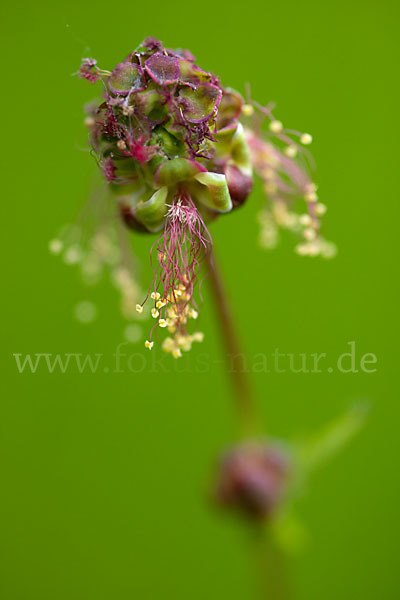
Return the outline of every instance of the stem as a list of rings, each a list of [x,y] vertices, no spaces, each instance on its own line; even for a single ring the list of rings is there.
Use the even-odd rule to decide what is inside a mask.
[[[256,533],[256,552],[261,578],[261,597],[270,600],[293,600],[294,597],[288,572],[287,558],[281,548],[279,548],[274,538],[273,533],[261,525]]]
[[[227,372],[231,377],[231,381],[236,400],[243,438],[247,438],[256,432],[256,414],[252,388],[249,376],[249,372],[246,368],[245,356],[241,349],[226,291],[216,262],[214,253],[210,251],[206,257],[210,283],[214,298],[218,321],[227,357]],[[263,524],[257,524],[255,531],[255,547],[262,584],[262,598],[266,600],[292,600],[293,598],[288,579],[286,557],[273,538],[272,532]]]
[[[240,418],[243,436],[254,432],[256,419],[253,392],[246,363],[245,355],[241,350],[240,345],[226,291],[218,268],[216,264],[214,251],[210,251],[206,257],[210,283],[215,302],[214,302],[218,318],[218,322],[226,352],[227,364],[227,372],[230,377]]]

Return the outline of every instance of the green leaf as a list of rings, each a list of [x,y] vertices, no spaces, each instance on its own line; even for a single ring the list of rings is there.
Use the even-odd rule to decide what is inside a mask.
[[[354,406],[348,411],[324,427],[318,432],[311,436],[298,446],[298,467],[303,476],[307,475],[321,467],[342,450],[361,429],[364,425],[368,414],[368,407],[364,404],[359,404]]]

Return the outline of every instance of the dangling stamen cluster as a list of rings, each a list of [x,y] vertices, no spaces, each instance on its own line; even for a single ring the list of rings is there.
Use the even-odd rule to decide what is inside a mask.
[[[162,344],[163,350],[170,353],[176,358],[180,357],[182,351],[189,351],[193,341],[202,341],[204,335],[200,332],[196,332],[192,335],[187,332],[187,324],[189,319],[198,319],[198,308],[193,298],[194,287],[197,280],[200,264],[204,257],[211,249],[212,243],[210,235],[192,199],[186,192],[182,191],[176,195],[167,213],[163,233],[153,246],[157,256],[157,265],[154,269],[155,274],[148,294],[143,304],[137,306],[138,312],[142,312],[144,304],[149,297],[155,302],[151,311],[152,317],[158,321],[151,330],[149,338],[144,345],[149,349],[153,348],[152,333],[156,327],[167,328],[174,337],[167,337]]]
[[[326,206],[318,202],[317,187],[310,177],[310,165],[312,158],[305,147],[312,143],[312,138],[310,134],[284,128],[282,123],[275,119],[270,108],[261,106],[256,103],[244,105],[243,113],[249,117],[253,117],[252,123],[245,130],[245,136],[251,152],[253,167],[262,179],[265,193],[269,203],[261,211],[259,219],[262,226],[261,243],[266,248],[274,247],[278,240],[278,227],[290,230],[301,235],[303,241],[297,245],[296,250],[299,254],[312,256],[320,255],[326,258],[332,257],[336,251],[335,246],[320,236],[320,218],[326,211]],[[302,214],[293,210],[295,202],[300,199],[304,200],[306,212]],[[270,132],[266,135],[261,133],[261,125],[266,118],[268,122]]]
[[[108,276],[120,295],[120,309],[123,317],[129,321],[137,318],[136,304],[141,296],[142,291],[135,277],[137,269],[134,258],[132,254],[127,230],[117,217],[115,203],[111,203],[109,197],[103,192],[94,192],[75,224],[65,226],[56,238],[52,239],[49,244],[49,250],[54,255],[60,255],[64,263],[78,266],[83,283],[90,285],[94,285],[100,282],[104,275]]]

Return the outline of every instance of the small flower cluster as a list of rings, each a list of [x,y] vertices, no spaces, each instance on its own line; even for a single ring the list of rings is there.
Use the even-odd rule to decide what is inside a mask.
[[[136,270],[126,230],[122,223],[115,216],[115,206],[109,204],[109,199],[100,194],[96,194],[91,200],[90,205],[95,201],[96,205],[96,211],[90,206],[85,208],[75,224],[64,227],[57,237],[49,241],[49,250],[52,254],[61,256],[66,264],[79,266],[80,274],[84,283],[88,285],[95,285],[99,282],[106,273],[120,294],[120,307],[123,317],[128,320],[137,319],[136,305],[142,293],[139,285],[134,276]],[[88,208],[93,218],[90,223],[87,216]]]
[[[277,245],[279,228],[286,229],[298,234],[303,240],[295,247],[298,254],[312,256],[320,255],[325,258],[332,258],[336,252],[335,246],[320,236],[320,218],[326,213],[326,206],[318,201],[317,188],[309,173],[312,159],[306,148],[312,141],[311,135],[284,128],[283,124],[274,118],[270,108],[253,103],[245,105],[243,114],[252,119],[246,127],[245,134],[251,153],[253,167],[262,180],[265,194],[268,202],[260,213],[259,219],[262,227],[260,244],[266,248],[273,248]],[[267,135],[261,133],[261,126],[266,119],[269,123]],[[306,205],[298,211],[296,204],[299,199]]]

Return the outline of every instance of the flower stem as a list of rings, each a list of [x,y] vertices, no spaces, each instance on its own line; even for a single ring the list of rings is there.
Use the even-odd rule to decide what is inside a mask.
[[[238,409],[242,435],[247,436],[255,433],[256,415],[254,397],[253,391],[246,362],[245,354],[242,351],[237,332],[234,326],[234,320],[226,291],[215,257],[214,251],[210,251],[207,255],[206,259],[211,289],[214,296],[214,304],[216,308],[217,318],[226,352],[226,360],[227,372],[230,377]]]
[[[241,434],[244,438],[255,436],[258,432],[256,413],[253,391],[246,365],[245,356],[241,349],[226,291],[216,261],[214,252],[210,252],[206,258],[210,284],[214,297],[218,323],[220,328],[227,357],[227,371],[230,376],[239,415]],[[263,600],[293,600],[286,569],[286,556],[273,540],[273,535],[263,524],[259,523],[254,532],[255,536],[254,542],[262,586],[261,592]]]
[[[264,525],[260,524],[258,528],[255,532],[256,551],[257,561],[259,565],[261,584],[261,597],[266,600],[294,600],[294,596],[288,571],[287,557],[283,551],[278,545],[272,532],[267,529]]]

